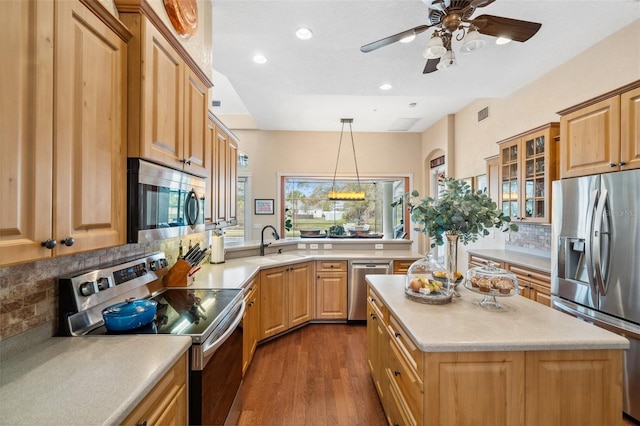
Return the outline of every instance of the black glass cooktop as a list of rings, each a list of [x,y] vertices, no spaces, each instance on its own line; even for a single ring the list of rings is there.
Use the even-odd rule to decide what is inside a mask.
[[[153,322],[142,327],[122,332],[109,332],[104,325],[90,332],[91,335],[108,334],[165,334],[199,336],[205,334],[210,327],[215,327],[229,311],[235,300],[242,297],[240,289],[223,289],[217,290],[172,288],[164,291],[152,298],[158,303],[155,318]]]

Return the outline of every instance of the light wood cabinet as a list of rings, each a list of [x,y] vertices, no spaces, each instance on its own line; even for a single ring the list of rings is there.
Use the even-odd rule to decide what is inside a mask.
[[[511,217],[529,222],[550,223],[551,183],[555,178],[556,161],[554,139],[559,134],[559,123],[550,123],[517,136],[498,142],[500,146],[500,160],[498,205],[503,213]]]
[[[476,267],[480,267],[488,265],[490,261],[500,268],[504,268],[504,262],[497,261],[471,254],[468,254],[468,268]]]
[[[271,337],[303,323],[310,321],[312,317],[312,300],[313,262],[304,262],[296,264],[261,270],[260,275],[261,319],[261,339]]]
[[[405,259],[401,260],[393,260],[393,274],[407,274],[409,268],[417,259]]]
[[[144,425],[148,426],[157,425],[187,425],[188,392],[187,384],[188,366],[187,355],[185,352],[174,365],[162,378],[159,382],[145,397],[142,401],[127,417],[122,424],[125,425]]]
[[[146,15],[137,11],[123,10],[119,16],[129,27],[134,35],[130,45],[128,75],[131,87],[129,91],[128,148],[128,156],[143,158],[205,177],[207,176],[208,164],[206,143],[209,82],[203,81],[197,73],[186,63],[180,52],[175,49],[174,43],[163,34]]]
[[[550,274],[524,267],[510,264],[506,264],[506,269],[507,269],[516,275],[521,292],[520,295],[547,306],[551,306]]]
[[[567,178],[640,168],[640,135],[638,131],[640,120],[640,80],[629,85],[584,103],[559,112],[561,116],[560,125],[560,178]]]
[[[78,1],[54,2],[25,1],[21,2],[2,2],[3,54],[13,60],[2,62],[3,75],[16,77],[2,80],[2,168],[0,172],[3,184],[1,198],[3,214],[0,219],[0,256],[2,264],[19,263],[124,244],[126,239],[125,197],[126,193],[126,137],[124,126],[127,108],[126,100],[127,82],[126,76],[128,31],[121,23],[113,20],[108,25],[96,15],[109,13],[100,4],[92,4],[90,9]],[[45,242],[50,249],[41,245]]]
[[[449,352],[424,352],[417,348],[401,324],[369,285],[368,290],[368,363],[389,424],[394,425],[525,425],[529,426],[574,424],[587,425],[619,424],[622,407],[622,350],[491,351]],[[378,332],[380,323],[385,338]],[[378,389],[381,382],[383,390]]]
[[[250,282],[245,289],[245,301],[246,307],[242,322],[243,334],[243,366],[242,370],[244,376],[251,362],[261,336],[260,323],[260,293],[259,276],[255,276]]]
[[[322,320],[347,320],[347,261],[316,261],[315,303],[315,311],[314,318]]]
[[[210,215],[205,216],[205,220],[223,227],[237,224],[237,183],[238,171],[237,167],[238,155],[238,141],[213,114],[209,114],[208,130],[211,141],[211,170],[210,174],[211,192],[206,194],[211,200],[209,204]]]
[[[367,355],[367,363],[378,394],[386,413],[387,405],[388,379],[385,373],[386,357],[389,339],[386,327],[386,307],[381,303],[379,298],[375,292],[369,287],[367,291],[367,336],[368,340]]]

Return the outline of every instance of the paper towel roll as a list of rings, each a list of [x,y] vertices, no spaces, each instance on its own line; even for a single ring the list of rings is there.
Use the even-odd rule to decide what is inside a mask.
[[[224,253],[225,255],[224,248],[224,237],[220,235],[219,237],[214,235],[211,240],[211,248],[210,263],[214,264],[223,263],[225,262]]]

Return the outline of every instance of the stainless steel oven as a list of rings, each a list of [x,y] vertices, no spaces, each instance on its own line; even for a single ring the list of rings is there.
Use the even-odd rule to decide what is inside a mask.
[[[127,216],[128,229],[127,236],[128,242],[142,242],[181,236],[191,233],[201,232],[205,231],[204,222],[205,191],[206,185],[205,178],[193,175],[135,158],[128,159]]]
[[[167,263],[164,253],[160,252],[106,268],[84,272],[59,279],[59,324],[60,334],[70,336],[87,336],[124,333],[107,331],[102,318],[102,310],[108,306],[124,301],[129,298],[150,298],[158,302],[154,320],[149,324],[124,332],[128,334],[153,334],[186,335],[191,337],[189,388],[189,423],[195,425],[213,425],[236,424],[241,410],[243,334],[240,324],[245,307],[242,289],[211,289],[163,288],[160,281],[167,271]]]

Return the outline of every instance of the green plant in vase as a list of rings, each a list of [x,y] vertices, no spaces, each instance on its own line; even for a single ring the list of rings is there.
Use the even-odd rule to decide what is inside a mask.
[[[411,214],[412,221],[419,227],[415,228],[431,238],[431,247],[440,246],[447,242],[447,268],[451,282],[457,282],[457,241],[465,245],[477,241],[478,236],[488,236],[491,228],[498,228],[505,232],[512,231],[518,231],[518,226],[511,222],[511,218],[498,210],[496,204],[485,191],[473,191],[468,183],[452,178],[447,178],[444,183],[444,188],[437,199],[430,197],[420,198],[419,192],[415,190],[405,196],[407,207]]]

